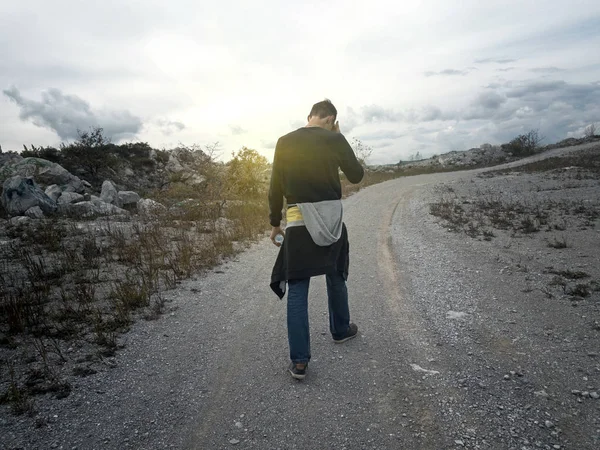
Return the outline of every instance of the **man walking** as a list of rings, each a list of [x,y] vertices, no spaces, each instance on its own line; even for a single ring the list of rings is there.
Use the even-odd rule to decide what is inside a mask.
[[[340,131],[336,108],[328,99],[313,105],[306,126],[281,137],[276,146],[269,193],[270,221],[272,228],[271,239],[280,249],[271,277],[271,288],[282,299],[288,285],[287,319],[288,337],[291,363],[288,370],[294,379],[304,379],[311,356],[308,311],[308,294],[310,277],[326,274],[330,329],[334,342],[342,343],[356,336],[358,329],[350,320],[346,282],[349,264],[349,248],[347,232],[342,215],[340,168],[351,183],[358,183],[363,179],[364,172],[351,147]],[[281,226],[284,196],[287,202],[285,234]]]

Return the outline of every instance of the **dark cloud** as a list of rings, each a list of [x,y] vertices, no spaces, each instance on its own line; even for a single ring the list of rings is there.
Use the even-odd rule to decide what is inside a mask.
[[[516,59],[502,58],[496,59],[498,58],[484,58],[482,59],[476,59],[473,63],[482,64],[494,63],[501,64],[505,64],[515,62],[518,60]]]
[[[438,71],[440,72],[428,71],[424,72],[425,77],[438,76],[464,76],[468,74],[470,70],[468,70],[444,69],[446,70]]]
[[[536,67],[538,68],[534,68],[530,69],[531,72],[545,74],[549,74],[561,72],[565,71],[565,69],[563,69],[556,67]]]
[[[168,136],[185,129],[185,125],[181,122],[177,121],[173,121],[165,119],[157,119],[156,124],[160,129],[162,133]]]
[[[3,90],[4,95],[17,104],[20,109],[19,118],[24,121],[31,120],[36,126],[48,128],[56,132],[60,138],[66,140],[78,138],[78,130],[86,130],[92,127],[100,127],[104,129],[105,135],[116,141],[134,137],[142,128],[142,120],[138,117],[125,110],[117,111],[94,111],[86,101],[75,95],[64,95],[60,89],[50,89],[42,93],[42,101],[37,101],[28,99],[23,97],[17,88],[13,87]]]
[[[241,135],[247,133],[247,130],[243,129],[240,125],[230,125],[229,127],[233,135]]]
[[[536,80],[534,81],[530,81],[524,82],[514,87],[511,86],[507,91],[506,95],[510,98],[518,98],[528,96],[532,94],[537,94],[545,92],[550,92],[559,90],[565,87],[567,83],[561,80],[555,81]]]
[[[505,142],[516,135],[532,129],[539,129],[546,137],[548,143],[563,139],[581,127],[581,125],[600,116],[600,83],[579,84],[558,80],[547,81],[539,80],[529,80],[516,83],[506,83],[486,92],[478,97],[461,118],[466,121],[481,120],[493,125],[495,129],[492,135],[499,142]]]
[[[506,97],[496,92],[483,92],[475,99],[474,103],[487,109],[496,109],[504,103],[506,102]]]

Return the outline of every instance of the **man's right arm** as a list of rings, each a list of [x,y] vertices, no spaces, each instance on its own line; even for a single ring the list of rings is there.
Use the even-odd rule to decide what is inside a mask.
[[[350,182],[356,184],[362,180],[364,175],[364,169],[357,159],[355,154],[352,148],[343,135],[340,132],[336,137],[337,137],[340,154],[340,168]]]
[[[283,180],[282,173],[283,169],[280,154],[280,142],[278,141],[275,151],[271,177],[269,193],[270,223],[272,227],[278,227],[282,219],[283,199],[284,194],[283,189]]]

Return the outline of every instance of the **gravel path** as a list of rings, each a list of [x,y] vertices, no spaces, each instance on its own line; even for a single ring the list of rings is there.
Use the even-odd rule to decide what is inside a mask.
[[[598,309],[594,304],[575,308],[568,302],[546,299],[540,291],[525,292],[528,281],[522,272],[502,270],[511,255],[508,249],[447,231],[429,214],[428,203],[435,198],[434,184],[469,181],[477,171],[409,177],[370,187],[345,200],[345,220],[350,234],[351,264],[349,287],[352,319],[359,325],[359,338],[336,346],[329,335],[324,278],[312,280],[310,299],[313,359],[305,382],[294,382],[285,371],[288,362],[284,304],[269,291],[268,280],[277,251],[266,238],[206,276],[182,283],[178,289],[167,293],[168,313],[156,322],[138,322],[124,338],[115,361],[106,360],[108,368],[90,377],[77,379],[70,397],[39,403],[35,429],[31,419],[2,415],[0,419],[1,448],[135,449],[440,449],[463,448],[500,449],[595,449],[600,447],[600,400],[570,391],[600,392],[599,332],[586,325]],[[597,254],[588,262],[597,264]]]

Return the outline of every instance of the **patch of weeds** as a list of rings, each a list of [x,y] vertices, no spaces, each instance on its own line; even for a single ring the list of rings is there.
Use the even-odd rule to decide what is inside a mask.
[[[560,238],[554,238],[553,240],[549,240],[548,243],[548,247],[558,249],[563,249],[568,247],[568,244],[566,238],[564,236]]]
[[[550,286],[559,286],[563,288],[564,291],[565,287],[566,289],[567,283],[564,278],[563,278],[560,276],[554,276],[552,280],[549,283]]]
[[[155,295],[150,308],[148,312],[143,316],[147,320],[156,320],[164,313],[166,300],[159,294]]]
[[[454,231],[458,231],[463,226],[469,222],[465,214],[465,211],[463,207],[458,201],[445,198],[443,198],[438,202],[432,203],[429,205],[431,214],[445,220],[449,228]]]
[[[8,404],[11,408],[11,412],[15,415],[29,414],[31,417],[34,413],[33,403],[26,387],[19,385],[15,372],[13,361],[9,361],[8,366],[9,381],[7,390],[4,394],[0,395],[0,404]]]
[[[569,279],[573,280],[587,278],[591,276],[585,272],[581,271],[574,271],[569,269],[565,270],[548,269],[548,273],[554,274]]]
[[[489,230],[485,230],[482,232],[483,238],[483,239],[487,241],[491,241],[496,235],[492,232],[494,231],[487,229]]]
[[[572,287],[566,289],[566,293],[575,297],[580,297],[585,298],[589,296],[590,296],[591,292],[590,286],[589,284],[579,283]]]
[[[72,371],[73,375],[81,377],[86,377],[97,373],[98,372],[94,369],[88,366],[77,366],[72,369]]]
[[[527,216],[521,220],[520,225],[520,229],[523,233],[528,234],[534,233],[540,231],[540,224],[538,220],[534,219],[533,219],[529,216]]]
[[[470,221],[467,226],[465,230],[465,233],[469,236],[474,238],[475,237],[479,236],[480,232],[478,226],[472,221]]]
[[[565,219],[563,218],[562,220],[554,223],[553,226],[554,229],[560,231],[565,231],[567,228],[567,223]]]

